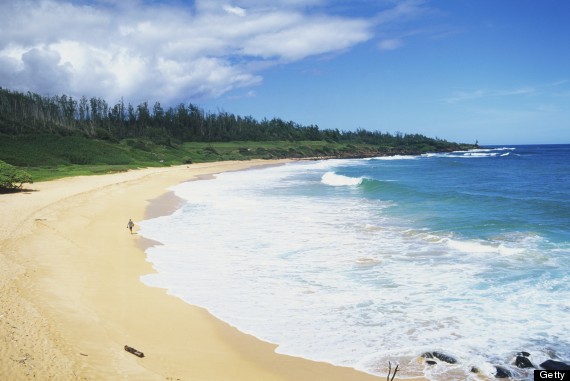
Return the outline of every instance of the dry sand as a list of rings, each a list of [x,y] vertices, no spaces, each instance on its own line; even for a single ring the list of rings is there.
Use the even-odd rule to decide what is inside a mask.
[[[147,216],[171,212],[176,205],[177,199],[167,192],[167,187],[204,175],[268,164],[267,161],[209,163],[165,168],[152,168],[107,175],[69,178],[34,184],[24,193],[0,195],[0,380],[296,380],[364,380],[377,381],[381,379],[354,370],[277,354],[274,346],[242,333],[214,318],[205,311],[166,294],[165,290],[144,286],[139,277],[153,271],[140,247],[150,244],[135,234],[131,236],[125,226],[130,217],[136,222]],[[126,344],[145,353],[145,358],[138,358],[124,350]]]

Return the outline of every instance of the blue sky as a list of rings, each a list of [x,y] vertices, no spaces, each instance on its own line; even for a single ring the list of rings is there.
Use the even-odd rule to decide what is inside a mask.
[[[392,132],[419,133],[454,141],[487,144],[570,143],[570,1],[558,0],[364,0],[342,1],[310,0],[159,1],[129,0],[5,0],[0,3],[0,87],[51,95],[64,93],[76,96],[103,97],[112,105],[122,97],[132,103],[160,101],[163,106],[193,103],[213,112],[219,110],[259,119],[278,117],[304,124],[344,130],[359,128]]]

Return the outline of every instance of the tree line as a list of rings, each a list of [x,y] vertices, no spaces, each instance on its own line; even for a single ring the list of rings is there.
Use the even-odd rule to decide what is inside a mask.
[[[419,134],[385,133],[360,129],[353,131],[340,131],[336,129],[321,129],[316,125],[305,126],[291,121],[285,121],[279,118],[257,120],[250,116],[243,117],[222,111],[215,113],[208,112],[192,104],[186,105],[182,103],[176,106],[165,108],[157,101],[151,107],[148,102],[143,102],[135,107],[130,103],[125,104],[122,98],[114,105],[99,97],[88,98],[84,96],[78,99],[66,95],[44,96],[30,92],[24,93],[0,88],[0,133],[9,134],[24,134],[47,133],[66,135],[79,134],[94,138],[117,141],[129,138],[147,138],[158,144],[171,145],[187,141],[210,142],[239,141],[320,141],[360,143],[389,146],[415,146],[426,144],[444,149],[455,144],[439,139],[432,139]]]

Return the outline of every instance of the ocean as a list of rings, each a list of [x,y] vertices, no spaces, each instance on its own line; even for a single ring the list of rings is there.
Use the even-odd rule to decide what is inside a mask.
[[[189,303],[206,308],[211,314],[244,332],[278,345],[277,352],[349,367],[386,377],[388,361],[400,363],[399,378],[423,376],[433,380],[484,380],[495,375],[497,365],[508,369],[515,379],[532,380],[532,371],[517,368],[513,362],[517,352],[526,351],[535,366],[548,359],[570,362],[570,144],[491,147],[449,153],[342,160],[301,161],[279,166],[218,174],[215,179],[187,182],[170,188],[186,202],[174,214],[140,222],[140,235],[163,244],[147,248],[147,257],[158,273],[142,276],[144,284],[162,288]],[[453,364],[439,361],[431,366],[421,354],[439,351],[458,360]]]

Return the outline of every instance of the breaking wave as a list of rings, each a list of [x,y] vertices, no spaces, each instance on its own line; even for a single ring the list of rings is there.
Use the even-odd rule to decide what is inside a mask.
[[[356,186],[362,184],[364,178],[362,177],[355,178],[336,174],[337,173],[330,171],[332,172],[326,172],[321,178],[321,183],[331,186]]]

